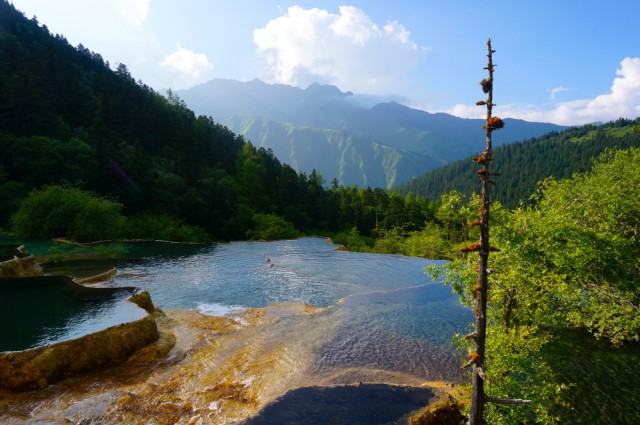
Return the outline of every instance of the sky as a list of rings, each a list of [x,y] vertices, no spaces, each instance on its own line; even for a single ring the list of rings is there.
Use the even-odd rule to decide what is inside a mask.
[[[495,116],[568,125],[640,117],[640,0],[497,0],[484,3],[476,0],[313,1],[253,0],[9,0],[29,18],[35,17],[54,34],[61,34],[74,46],[80,44],[100,55],[114,67],[123,62],[134,78],[158,90],[189,88],[215,78],[249,81],[258,78],[266,82],[286,84],[305,88],[314,82],[335,85],[343,91],[379,96],[430,112],[445,112],[465,118],[482,118],[486,112],[474,103],[484,97],[478,82],[486,76],[487,39],[492,38],[496,68],[494,79]]]

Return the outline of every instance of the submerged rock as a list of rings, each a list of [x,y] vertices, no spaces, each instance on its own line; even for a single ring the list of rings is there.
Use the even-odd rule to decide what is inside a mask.
[[[422,408],[437,396],[432,389],[423,387],[411,387],[382,384],[362,384],[356,385],[325,387],[306,387],[290,391],[264,408],[254,417],[241,423],[243,425],[322,425],[326,424],[339,425],[368,424],[368,425],[400,423],[407,423],[409,414]]]

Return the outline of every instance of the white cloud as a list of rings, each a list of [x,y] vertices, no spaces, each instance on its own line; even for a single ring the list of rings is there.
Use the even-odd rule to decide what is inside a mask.
[[[178,46],[174,53],[163,49],[155,35],[145,28],[149,14],[149,9],[155,5],[149,0],[15,0],[17,9],[24,10],[28,17],[36,14],[39,22],[46,24],[51,32],[63,34],[72,45],[82,44],[87,48],[99,54],[114,67],[120,63],[126,64],[135,79],[140,79],[159,90],[170,87],[176,89],[186,88],[204,81],[212,77],[213,66],[204,54],[196,53]]]
[[[126,21],[135,26],[141,26],[146,21],[148,14],[150,0],[117,0],[113,2],[115,7],[118,12]]]
[[[209,62],[206,55],[201,53],[197,53],[181,47],[178,42],[176,51],[166,56],[160,65],[171,72],[173,84],[171,86],[176,89],[187,88],[199,83],[209,80],[212,76],[213,64]]]
[[[550,90],[549,89],[551,99],[555,102],[557,99],[557,95],[560,93],[570,91],[571,89],[560,86],[561,87],[556,87]]]
[[[551,108],[544,109],[533,107],[529,105],[499,105],[494,109],[495,113],[503,118],[510,117],[539,122],[550,122],[562,125],[577,125],[600,121],[604,122],[614,120],[621,117],[633,119],[640,116],[640,58],[627,58],[621,60],[620,67],[616,72],[617,77],[613,81],[610,92],[598,96],[593,99],[581,99],[564,102],[555,102]],[[446,112],[465,118],[480,118],[484,116],[483,108],[465,105],[456,105]]]
[[[302,86],[315,82],[333,84],[343,89],[363,93],[386,94],[392,92],[401,92],[404,87],[399,87],[409,71],[418,65],[428,51],[411,40],[410,32],[398,22],[391,22],[379,28],[365,12],[354,7],[341,6],[337,15],[321,9],[304,9],[298,6],[289,7],[287,14],[271,21],[263,28],[254,30],[254,42],[264,65],[262,78],[267,81]]]

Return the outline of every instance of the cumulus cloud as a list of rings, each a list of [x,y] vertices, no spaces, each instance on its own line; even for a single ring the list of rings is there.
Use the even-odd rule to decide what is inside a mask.
[[[495,113],[503,118],[510,117],[539,122],[550,122],[562,125],[577,125],[600,121],[604,122],[614,120],[621,117],[634,119],[640,115],[640,58],[633,58],[627,57],[621,61],[620,67],[616,72],[617,77],[613,81],[610,92],[591,99],[581,99],[563,102],[554,102],[550,108],[544,109],[537,108],[530,105],[499,105],[494,109]],[[482,118],[484,114],[479,107],[465,105],[456,105],[446,112],[465,118]]]
[[[411,38],[410,32],[399,22],[390,22],[381,27],[374,23],[364,11],[350,6],[340,6],[338,15],[321,9],[304,9],[298,6],[288,8],[286,14],[271,21],[263,28],[254,30],[253,39],[264,65],[262,78],[267,81],[302,86],[315,82],[338,85],[343,90],[379,94],[402,91],[399,85],[410,70],[418,65],[429,49],[417,45]]]
[[[173,82],[172,87],[178,89],[187,88],[199,83],[209,80],[212,76],[212,71],[214,67],[209,61],[206,55],[201,53],[196,53],[182,47],[178,42],[176,51],[166,56],[160,65],[171,73]]]

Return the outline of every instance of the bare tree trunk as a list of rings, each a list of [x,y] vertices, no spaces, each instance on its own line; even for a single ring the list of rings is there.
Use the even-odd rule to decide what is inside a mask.
[[[488,96],[486,100],[477,101],[477,105],[486,105],[487,112],[485,129],[486,141],[486,147],[483,153],[473,160],[482,167],[477,172],[482,182],[482,188],[480,204],[480,219],[468,225],[480,225],[480,238],[479,243],[473,243],[461,249],[460,252],[479,251],[478,274],[474,288],[476,304],[474,308],[476,319],[475,331],[464,338],[474,339],[475,351],[470,354],[470,359],[465,366],[473,365],[472,378],[472,392],[468,425],[479,425],[484,424],[483,417],[486,403],[490,402],[502,404],[527,404],[532,400],[494,398],[486,395],[484,387],[485,379],[485,361],[487,313],[488,276],[490,272],[488,266],[489,252],[498,250],[490,246],[489,237],[489,212],[491,203],[489,187],[496,184],[491,178],[501,173],[490,172],[490,164],[492,160],[492,131],[503,128],[504,124],[500,118],[492,116],[493,98],[493,81],[494,65],[492,59],[493,51],[490,38],[487,43],[488,51],[488,64],[485,68],[488,72],[488,77],[480,82],[484,93]],[[509,320],[510,310],[504,319]],[[509,303],[515,302],[512,298]]]
[[[493,78],[494,66],[492,60],[493,51],[491,47],[491,39],[487,41],[488,51],[488,63],[486,68],[488,72],[488,78],[481,81],[482,89],[488,96],[487,100],[478,102],[479,105],[486,105],[487,110],[485,130],[486,138],[486,148],[482,155],[474,160],[483,167],[477,172],[482,182],[482,188],[480,206],[480,230],[478,276],[475,287],[476,295],[476,313],[475,352],[472,356],[473,363],[472,382],[472,395],[470,407],[469,425],[475,425],[484,424],[483,417],[485,404],[487,400],[484,388],[484,374],[486,331],[487,294],[488,280],[488,263],[489,253],[491,249],[489,241],[489,219],[490,201],[489,184],[492,184],[489,166],[492,159],[492,131],[502,127],[502,120],[492,117],[493,95]]]

